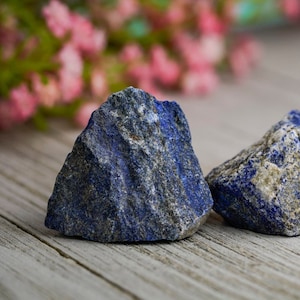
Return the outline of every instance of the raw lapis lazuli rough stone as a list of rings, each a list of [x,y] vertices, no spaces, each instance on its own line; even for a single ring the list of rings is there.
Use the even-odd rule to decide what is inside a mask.
[[[213,203],[211,194],[191,145],[191,137],[187,121],[178,104],[166,101],[161,102],[142,90],[130,87],[123,91],[113,94],[92,115],[86,128],[78,137],[71,152],[67,157],[63,166],[57,177],[53,192],[49,200],[45,225],[69,236],[79,236],[86,239],[103,242],[130,242],[141,241],[174,240],[185,238],[196,232],[207,217]]]
[[[206,179],[210,187],[214,200],[214,210],[221,215],[231,224],[237,227],[251,230],[262,233],[292,236],[296,236],[300,234],[300,111],[293,110],[289,113],[266,133],[260,141],[248,148],[242,151],[234,157],[213,170],[207,175]]]

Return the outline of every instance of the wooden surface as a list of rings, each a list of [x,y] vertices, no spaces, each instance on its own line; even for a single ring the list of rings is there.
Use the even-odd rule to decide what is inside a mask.
[[[0,220],[1,224],[0,239],[0,299],[212,299],[300,299],[300,237],[292,238],[264,235],[233,228],[224,223],[220,217],[212,213],[206,224],[192,237],[179,242],[146,244],[104,244],[65,237],[43,226],[48,197],[51,193],[56,176],[79,131],[64,122],[53,122],[48,133],[42,133],[25,126],[11,132],[0,134],[0,197],[1,201]],[[258,36],[264,47],[264,58],[259,68],[246,80],[239,84],[228,80],[211,96],[206,99],[186,98],[178,94],[171,97],[180,103],[190,123],[195,150],[205,175],[211,169],[257,140],[276,122],[291,109],[300,107],[300,29],[293,29],[262,33]]]

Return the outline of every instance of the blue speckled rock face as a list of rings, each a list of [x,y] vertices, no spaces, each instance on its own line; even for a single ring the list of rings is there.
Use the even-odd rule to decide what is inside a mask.
[[[211,171],[206,178],[211,190],[214,200],[214,210],[225,218],[228,222],[234,226],[268,234],[277,234],[291,236],[295,236],[300,234],[300,111],[292,111],[269,130],[259,142],[242,151],[235,157],[216,168]]]
[[[57,177],[53,192],[49,200],[45,225],[66,235],[82,237],[86,239],[104,242],[124,242],[166,240],[176,240],[192,235],[205,220],[213,204],[211,194],[202,174],[198,161],[192,149],[190,133],[186,119],[179,106],[174,102],[159,102],[153,97],[141,90],[130,87],[113,95],[97,110],[93,114],[86,129],[80,134]]]

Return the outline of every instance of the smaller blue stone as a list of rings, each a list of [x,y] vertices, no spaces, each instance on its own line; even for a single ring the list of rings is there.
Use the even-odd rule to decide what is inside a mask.
[[[211,171],[206,178],[212,193],[214,201],[213,209],[224,217],[231,225],[242,228],[268,234],[275,234],[291,236],[296,236],[300,234],[300,153],[300,111],[293,110],[277,123],[264,135],[262,139]]]

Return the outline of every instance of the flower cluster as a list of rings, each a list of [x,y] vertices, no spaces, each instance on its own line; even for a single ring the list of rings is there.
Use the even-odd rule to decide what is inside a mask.
[[[281,4],[283,12],[288,19],[295,21],[299,21],[300,19],[300,1],[298,0],[282,0],[280,4]]]
[[[104,30],[95,28],[88,19],[77,13],[73,13],[67,6],[56,0],[52,0],[42,10],[43,20],[40,25],[40,29],[24,37],[24,32],[20,31],[18,20],[21,24],[23,15],[20,19],[15,18],[13,11],[5,17],[1,28],[5,35],[0,39],[3,46],[2,59],[7,67],[8,76],[13,85],[2,86],[4,95],[7,94],[7,99],[1,99],[0,104],[0,129],[5,129],[34,117],[39,127],[44,127],[44,115],[48,113],[67,115],[74,114],[74,105],[79,106],[76,102],[88,89],[91,95],[86,95],[87,98],[100,97],[105,97],[108,91],[106,78],[101,67],[94,63],[99,62],[106,45],[107,38]],[[79,123],[85,118],[83,112],[94,110],[99,105],[94,102],[86,102],[76,118]],[[85,83],[84,76],[84,68],[90,64],[90,77]],[[42,67],[35,57],[40,55],[40,59],[46,62]],[[11,8],[8,6],[2,6],[3,13]],[[20,72],[20,80],[15,80],[14,76]],[[29,61],[25,66],[25,71],[22,61]],[[50,49],[45,49],[45,46],[50,46]],[[9,68],[12,64],[14,68]],[[45,41],[46,45],[42,45]]]
[[[0,4],[0,61],[1,65],[0,80],[0,129],[6,129],[31,119],[40,129],[45,128],[47,115],[72,117],[79,125],[84,126],[92,111],[104,101],[109,93],[131,85],[142,88],[160,98],[165,90],[175,90],[188,94],[208,94],[216,88],[220,79],[220,70],[229,69],[238,78],[244,77],[256,63],[260,55],[260,49],[255,40],[248,36],[237,37],[229,31],[235,20],[235,1],[214,0],[152,0],[72,1],[69,7],[58,0],[51,0],[46,4],[41,0],[30,1],[24,0],[4,4]],[[280,0],[285,14],[293,20],[300,17],[300,0]]]

